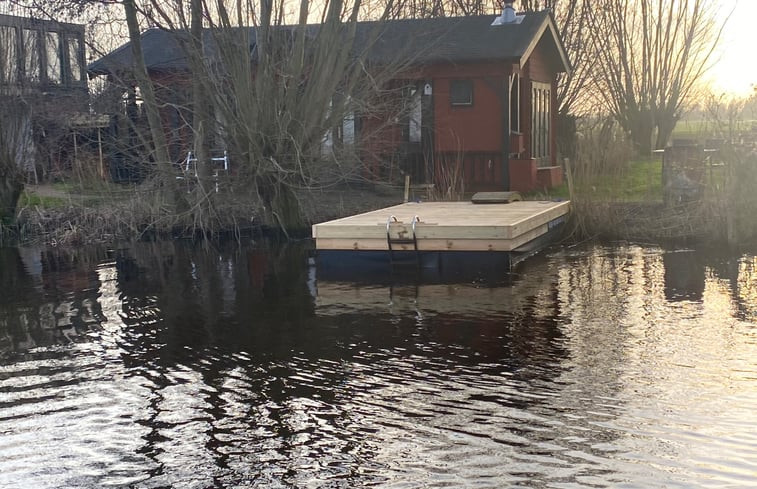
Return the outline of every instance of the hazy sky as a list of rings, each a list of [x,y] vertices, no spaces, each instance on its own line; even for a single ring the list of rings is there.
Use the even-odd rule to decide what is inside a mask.
[[[733,13],[727,23],[718,61],[711,75],[715,86],[718,91],[744,95],[751,93],[751,85],[757,85],[757,0],[722,0],[723,6],[722,14],[725,19],[733,8]]]

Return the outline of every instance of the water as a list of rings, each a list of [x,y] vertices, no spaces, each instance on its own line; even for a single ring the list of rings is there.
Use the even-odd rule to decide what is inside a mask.
[[[349,283],[318,280],[302,248],[225,248],[210,250],[174,243],[152,243],[114,250],[0,249],[0,488],[116,487],[410,488],[757,487],[757,258],[752,255],[720,255],[700,250],[666,250],[652,246],[596,245],[554,251],[526,262],[515,276],[500,283],[405,284]]]

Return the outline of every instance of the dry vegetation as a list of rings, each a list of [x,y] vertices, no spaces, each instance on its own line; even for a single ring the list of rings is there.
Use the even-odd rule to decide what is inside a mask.
[[[666,190],[662,184],[663,154],[652,160],[634,160],[631,144],[611,120],[583,125],[578,147],[578,154],[568,173],[568,184],[573,210],[570,232],[575,239],[597,237],[643,241],[674,240],[699,240],[740,245],[753,243],[757,235],[757,223],[753,217],[757,207],[757,171],[757,153],[753,142],[745,141],[741,136],[723,140],[720,150],[714,153],[700,152],[701,179],[693,197],[680,199],[665,199]],[[723,133],[740,134],[736,131],[713,123]]]

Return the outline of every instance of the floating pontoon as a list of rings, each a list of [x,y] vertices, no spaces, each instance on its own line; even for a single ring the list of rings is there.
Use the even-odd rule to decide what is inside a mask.
[[[537,201],[519,201],[504,203],[477,203],[471,202],[438,202],[408,203],[314,225],[312,231],[316,244],[316,257],[319,273],[335,274],[354,273],[357,269],[392,270],[401,265],[415,266],[420,269],[475,270],[509,270],[512,265],[536,252],[550,242],[565,219],[570,207],[569,202]],[[484,198],[477,201],[492,202],[498,199]]]

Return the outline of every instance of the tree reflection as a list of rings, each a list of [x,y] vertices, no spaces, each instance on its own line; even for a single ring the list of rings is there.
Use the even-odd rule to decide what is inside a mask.
[[[87,252],[71,252],[38,248],[0,248],[0,311],[0,334],[4,338],[0,350],[5,354],[24,352],[32,348],[62,343],[86,341],[85,334],[98,326],[103,319],[97,296],[98,277],[94,271],[95,264],[104,257],[100,249]]]

